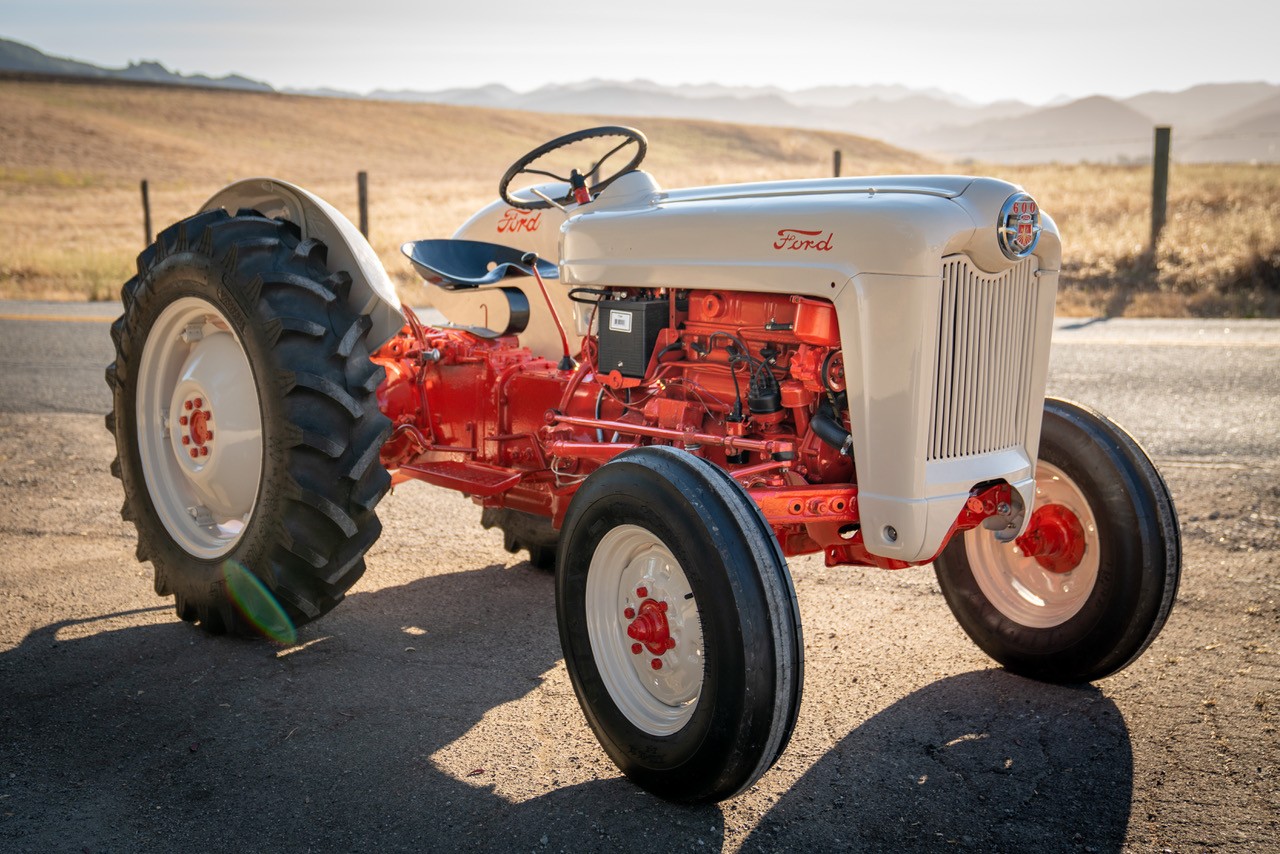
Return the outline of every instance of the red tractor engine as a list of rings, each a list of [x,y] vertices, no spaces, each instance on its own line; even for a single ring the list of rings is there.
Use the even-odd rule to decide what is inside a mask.
[[[382,450],[382,461],[399,482],[412,478],[467,493],[484,506],[547,518],[558,529],[577,486],[599,466],[626,450],[648,444],[671,444],[704,457],[726,469],[759,503],[787,555],[824,551],[828,565],[853,564],[900,568],[910,564],[869,554],[863,546],[858,525],[856,477],[844,400],[845,381],[835,311],[829,302],[794,296],[717,291],[693,292],[666,290],[593,294],[591,323],[600,333],[584,339],[577,367],[568,371],[520,346],[515,336],[487,336],[476,329],[424,327],[415,317],[373,357],[387,370],[377,401],[396,428]],[[956,528],[972,528],[1009,497],[995,486],[971,501]]]

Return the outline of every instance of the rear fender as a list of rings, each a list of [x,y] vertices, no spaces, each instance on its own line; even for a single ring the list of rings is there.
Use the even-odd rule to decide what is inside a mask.
[[[353,281],[346,301],[352,310],[368,316],[372,323],[367,340],[371,351],[387,341],[403,327],[405,321],[395,289],[377,255],[360,231],[338,210],[318,196],[293,184],[270,178],[254,178],[235,182],[221,189],[202,206],[201,211],[223,209],[233,215],[240,209],[253,209],[268,217],[288,220],[299,226],[303,239],[317,239],[328,247],[328,264],[331,269],[348,273]]]

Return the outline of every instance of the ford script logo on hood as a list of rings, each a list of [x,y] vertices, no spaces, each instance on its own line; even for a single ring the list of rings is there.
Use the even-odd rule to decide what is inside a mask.
[[[773,243],[773,248],[777,250],[804,250],[831,251],[833,233],[828,233],[821,230],[811,230],[789,229],[784,228],[777,231],[777,241]]]

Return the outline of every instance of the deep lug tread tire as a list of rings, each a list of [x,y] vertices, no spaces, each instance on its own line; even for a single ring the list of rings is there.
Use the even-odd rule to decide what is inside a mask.
[[[365,570],[363,555],[382,531],[374,508],[390,486],[390,477],[379,461],[379,449],[391,429],[373,394],[384,373],[368,359],[368,319],[351,311],[329,284],[350,280],[325,268],[326,248],[316,241],[300,241],[297,226],[243,210],[233,217],[221,210],[201,213],[167,229],[138,258],[138,274],[122,287],[123,314],[110,328],[117,358],[105,374],[114,402],[105,424],[116,437],[117,455],[111,471],[122,480],[127,498],[121,515],[138,529],[138,558],[154,564],[157,594],[174,596],[177,615],[215,634],[253,630],[232,604],[223,574],[225,561],[235,561],[253,573],[273,595],[296,626],[314,619],[333,608]],[[262,416],[263,466],[253,513],[231,552],[210,561],[195,557],[178,545],[158,516],[143,473],[137,436],[135,368],[153,323],[168,304],[181,297],[199,297],[218,309],[231,324],[250,362]]]
[[[1048,682],[1077,683],[1103,678],[1128,666],[1148,648],[1165,624],[1176,597],[1181,571],[1181,543],[1177,515],[1168,487],[1145,451],[1125,430],[1093,410],[1071,401],[1046,399],[1039,457],[1063,472],[1084,495],[1096,520],[1099,538],[1099,567],[1094,587],[1078,613],[1058,625],[1034,629],[1010,619],[983,593],[975,577],[965,536],[955,536],[934,564],[943,596],[963,629],[979,647],[1011,672]]]
[[[575,495],[564,524],[556,578],[557,617],[568,671],[585,716],[608,755],[632,781],[662,798],[678,802],[712,802],[729,798],[749,787],[775,763],[788,742],[799,712],[803,674],[803,645],[797,600],[784,555],[757,505],[727,473],[702,458],[673,448],[656,446],[626,452],[592,474]],[[612,531],[625,527],[648,530],[673,555],[687,579],[700,617],[705,657],[702,686],[691,715],[670,735],[653,735],[632,721],[612,696],[593,652],[588,620],[588,577],[597,548]]]

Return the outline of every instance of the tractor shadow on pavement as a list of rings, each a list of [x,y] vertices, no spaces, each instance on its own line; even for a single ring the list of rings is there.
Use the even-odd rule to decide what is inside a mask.
[[[355,594],[286,650],[260,642],[209,638],[179,621],[119,627],[126,614],[46,625],[0,658],[0,849],[169,851],[176,847],[268,851],[459,850],[720,850],[727,826],[755,820],[732,806],[676,807],[647,795],[614,774],[593,740],[587,741],[571,691],[531,704],[538,719],[505,719],[503,706],[541,689],[559,659],[551,576],[525,566],[495,566],[430,576],[403,585]],[[745,842],[746,850],[1077,848],[1114,851],[1124,839],[1132,787],[1132,763],[1127,730],[1117,708],[1092,688],[1056,688],[985,670],[946,678],[908,696],[858,726],[792,785]],[[467,771],[438,759],[465,736]],[[527,799],[503,797],[530,768],[537,772]]]
[[[918,690],[859,725],[811,768],[771,810],[744,845],[744,850],[803,850],[839,848],[882,851],[921,850],[1072,850],[1102,852],[1121,850],[1126,835],[1133,790],[1133,758],[1128,729],[1117,706],[1092,686],[1057,687],[1024,679],[997,669],[948,677]]]
[[[136,625],[145,609],[46,624],[0,657],[0,851],[170,851],[177,847],[225,851],[506,850],[592,850],[639,840],[639,848],[695,847],[699,838],[714,846],[722,834],[722,815],[715,806],[692,810],[659,802],[619,778],[587,734],[572,692],[528,705],[541,720],[502,721],[505,705],[541,688],[560,658],[551,576],[526,565],[441,573],[382,590],[354,593],[326,619],[301,629],[297,646],[285,649],[260,641],[210,637],[179,621]],[[514,804],[494,789],[526,782],[520,775],[531,776],[533,793],[560,784],[550,795]],[[442,768],[437,755],[466,736],[465,770]],[[562,737],[572,723],[582,750]],[[492,711],[500,723],[476,727]]]

